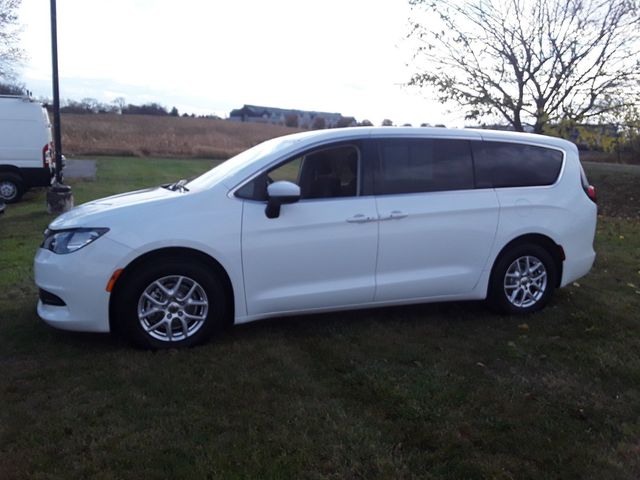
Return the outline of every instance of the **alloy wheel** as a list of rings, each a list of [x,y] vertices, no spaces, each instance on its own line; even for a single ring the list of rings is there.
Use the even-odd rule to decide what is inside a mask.
[[[137,312],[140,324],[145,332],[154,339],[166,342],[178,342],[190,337],[200,330],[206,321],[209,310],[209,300],[203,287],[193,279],[183,275],[171,275],[155,280],[146,287],[139,298]]]
[[[548,278],[547,271],[543,262],[535,256],[526,255],[520,257],[513,261],[507,270],[504,279],[504,292],[508,301],[517,308],[528,308],[540,301],[546,291]]]

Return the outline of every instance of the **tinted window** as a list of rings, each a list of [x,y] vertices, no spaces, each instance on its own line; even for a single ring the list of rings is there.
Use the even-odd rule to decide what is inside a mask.
[[[376,175],[375,188],[375,194],[394,194],[469,189],[474,188],[473,173],[473,165],[469,141],[463,140],[435,139],[391,139],[379,142],[379,170]]]
[[[266,187],[272,181],[286,180],[298,184],[301,190],[301,199],[312,199],[354,196],[358,194],[358,181],[359,151],[355,146],[339,146],[315,150],[294,158],[270,170],[265,174],[258,177],[241,188],[236,193],[238,197],[256,200],[267,200]]]
[[[473,142],[473,147],[476,172],[477,188],[501,187],[538,186],[554,184],[562,167],[563,155],[560,151],[542,147],[502,142]]]

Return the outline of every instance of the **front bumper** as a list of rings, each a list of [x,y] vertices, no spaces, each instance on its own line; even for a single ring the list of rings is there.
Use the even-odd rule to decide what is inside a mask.
[[[41,248],[37,251],[34,261],[35,283],[39,288],[57,296],[64,302],[64,306],[45,304],[39,299],[37,309],[38,315],[51,326],[66,330],[90,332],[109,332],[109,302],[110,294],[106,290],[107,283],[115,270],[123,266],[119,264],[131,250],[126,247],[105,237],[103,237],[73,253],[60,255]]]

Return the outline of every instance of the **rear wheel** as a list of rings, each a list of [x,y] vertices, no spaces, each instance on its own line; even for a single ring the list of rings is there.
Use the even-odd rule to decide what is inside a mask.
[[[7,203],[14,203],[20,200],[25,191],[24,184],[21,177],[13,173],[0,173],[0,199]]]
[[[540,310],[548,303],[553,294],[557,280],[557,269],[553,259],[547,250],[537,244],[523,244],[512,247],[501,255],[495,264],[490,283],[489,294],[489,302],[492,307],[502,312],[510,314],[522,314]]]
[[[214,272],[207,267],[188,259],[177,257],[142,265],[124,279],[125,283],[117,300],[117,320],[121,329],[137,344],[146,348],[176,348],[192,346],[203,342],[226,323],[228,311],[228,301],[222,284]]]

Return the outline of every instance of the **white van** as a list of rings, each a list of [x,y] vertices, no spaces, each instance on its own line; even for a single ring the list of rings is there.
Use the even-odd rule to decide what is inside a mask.
[[[26,96],[14,96],[0,95],[0,198],[7,203],[16,203],[29,188],[50,185],[54,172],[54,164],[52,160],[52,146],[51,127],[47,111],[41,104]]]
[[[418,128],[346,128],[302,133],[270,140],[243,153],[195,179],[98,200],[74,208],[51,223],[35,259],[35,280],[40,290],[38,313],[47,323],[63,329],[105,332],[117,327],[140,344],[155,348],[187,346],[203,341],[222,325],[284,315],[425,302],[487,299],[495,308],[513,315],[538,311],[548,303],[555,288],[565,286],[588,273],[595,259],[593,246],[596,224],[595,190],[587,184],[575,144],[557,138],[504,132]]]

